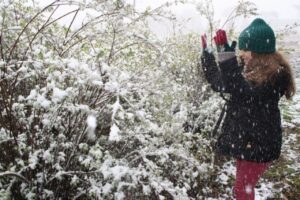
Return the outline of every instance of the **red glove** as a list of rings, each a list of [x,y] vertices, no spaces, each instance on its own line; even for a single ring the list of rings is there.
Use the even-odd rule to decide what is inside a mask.
[[[224,30],[220,29],[216,32],[216,36],[213,38],[217,46],[222,46],[228,43],[226,33]]]
[[[201,36],[202,46],[203,49],[206,49],[207,47],[207,38],[206,34],[205,34]]]

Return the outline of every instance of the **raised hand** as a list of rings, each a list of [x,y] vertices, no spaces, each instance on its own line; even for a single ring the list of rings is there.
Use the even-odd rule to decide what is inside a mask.
[[[218,53],[219,52],[234,52],[237,44],[236,41],[233,41],[231,45],[228,44],[228,41],[226,31],[225,31],[221,29],[220,29],[216,32],[216,36],[213,38],[217,48]]]
[[[228,44],[226,32],[224,30],[220,29],[216,32],[216,36],[212,39],[214,39],[216,45],[219,46],[224,46],[227,42]]]

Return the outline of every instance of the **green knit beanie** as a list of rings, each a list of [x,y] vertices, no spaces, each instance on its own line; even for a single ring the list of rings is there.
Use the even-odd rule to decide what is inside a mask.
[[[272,29],[263,19],[257,18],[244,30],[241,33],[239,37],[239,49],[242,50],[251,51],[257,53],[274,53],[276,50],[276,40],[274,32]]]

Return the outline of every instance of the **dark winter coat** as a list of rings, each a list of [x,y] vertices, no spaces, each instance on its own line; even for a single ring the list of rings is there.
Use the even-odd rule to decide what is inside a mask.
[[[278,103],[280,98],[284,93],[287,84],[284,75],[280,74],[276,75],[275,82],[267,82],[260,86],[256,86],[245,79],[242,73],[243,67],[238,65],[236,57],[230,59],[220,63],[218,68],[213,55],[205,51],[202,57],[202,65],[207,80],[211,85],[212,89],[218,92],[230,93],[230,97],[228,102],[226,115],[222,125],[221,132],[218,138],[216,145],[217,152],[227,155],[233,156],[234,158],[257,162],[261,163],[273,161],[279,157],[281,151],[282,139],[282,132],[280,111],[278,107]]]

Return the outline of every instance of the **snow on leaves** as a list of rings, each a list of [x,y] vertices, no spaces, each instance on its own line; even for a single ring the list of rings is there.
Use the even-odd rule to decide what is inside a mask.
[[[9,32],[11,40],[6,41],[6,59],[0,61],[1,77],[0,104],[1,108],[0,153],[6,160],[1,160],[0,167],[1,171],[9,171],[5,175],[5,179],[0,179],[0,198],[19,195],[26,199],[53,199],[57,198],[92,199],[137,199],[150,198],[159,199],[170,198],[181,199],[200,198],[199,194],[201,181],[207,182],[207,174],[211,168],[207,163],[210,158],[208,141],[196,131],[198,125],[206,131],[212,125],[214,117],[206,116],[218,107],[214,97],[200,107],[202,111],[196,110],[206,91],[198,77],[195,59],[199,58],[199,49],[196,35],[175,38],[165,42],[159,41],[151,35],[147,27],[147,21],[137,21],[146,18],[142,12],[139,16],[127,5],[123,7],[124,1],[105,1],[101,3],[95,1],[77,2],[81,10],[85,5],[107,14],[105,18],[101,18],[102,26],[89,26],[84,30],[67,30],[55,23],[42,31],[28,44],[28,37],[35,34],[45,21],[44,17],[39,16],[20,38],[18,45],[13,45],[21,32]],[[15,22],[15,8],[11,7],[7,11],[6,26],[25,28],[26,21]],[[22,19],[31,19],[39,9],[34,7],[31,13],[25,13]],[[184,130],[182,125],[191,118],[192,130]],[[4,12],[2,5],[8,6],[6,1],[0,3],[0,13]],[[21,11],[27,10],[20,4],[13,4]],[[21,190],[9,191],[11,185]],[[128,15],[123,25],[122,21],[124,15]],[[129,18],[133,23],[128,23]]]

